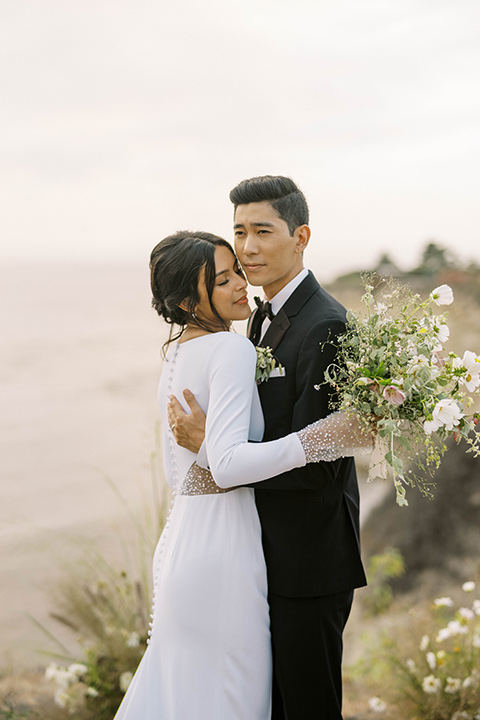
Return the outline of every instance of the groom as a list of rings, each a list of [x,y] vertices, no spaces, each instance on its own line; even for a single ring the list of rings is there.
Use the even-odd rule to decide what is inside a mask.
[[[272,720],[341,720],[342,692],[341,670],[344,627],[350,613],[354,588],[366,585],[359,547],[359,494],[353,458],[345,458],[337,461],[309,464],[254,485],[267,569],[274,667]],[[308,208],[304,195],[290,178],[279,176],[263,176],[242,181],[229,193],[234,209],[235,250],[251,285],[262,286],[266,302],[257,308],[250,319],[248,333],[254,343],[271,349],[286,372],[260,384],[259,390],[265,421],[264,441],[272,440],[297,430],[330,413],[331,389],[323,384],[318,390],[314,387],[323,382],[325,369],[335,360],[335,339],[345,328],[345,309],[320,286],[311,272],[303,267],[303,253],[310,239]],[[171,410],[177,439],[189,448],[197,450],[203,437],[202,414],[192,395],[186,396],[193,415],[184,414],[177,403]]]

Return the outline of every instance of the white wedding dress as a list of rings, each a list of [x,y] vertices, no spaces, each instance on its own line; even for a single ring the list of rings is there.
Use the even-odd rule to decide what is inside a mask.
[[[261,531],[252,489],[240,487],[226,491],[222,489],[266,479],[307,463],[304,446],[296,433],[268,443],[248,443],[247,439],[260,441],[263,434],[263,417],[254,379],[256,359],[255,347],[244,337],[227,331],[199,337],[170,347],[161,377],[159,397],[164,426],[164,461],[166,477],[174,492],[173,507],[156,549],[153,563],[154,595],[151,635],[148,647],[114,720],[270,720],[271,688],[271,655],[266,572],[261,541]],[[184,388],[189,388],[206,414],[206,454],[216,485],[212,482],[210,473],[197,467],[195,455],[177,445],[166,422],[168,397],[172,393],[181,401]],[[334,459],[323,455],[316,459]]]

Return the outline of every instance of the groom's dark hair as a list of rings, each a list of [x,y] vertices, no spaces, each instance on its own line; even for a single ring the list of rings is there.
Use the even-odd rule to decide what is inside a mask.
[[[265,201],[269,202],[276,211],[281,219],[287,223],[291,236],[296,228],[309,222],[309,212],[307,202],[304,195],[291,178],[280,176],[274,176],[266,175],[243,180],[230,193],[230,199],[236,210],[239,205]]]

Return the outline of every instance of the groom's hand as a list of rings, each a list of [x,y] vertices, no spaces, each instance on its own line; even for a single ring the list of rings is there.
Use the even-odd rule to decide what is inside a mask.
[[[176,441],[179,445],[194,453],[198,453],[205,436],[205,414],[196,401],[195,396],[187,389],[183,391],[184,397],[191,411],[191,414],[186,413],[174,394],[170,396],[167,408],[168,420]]]

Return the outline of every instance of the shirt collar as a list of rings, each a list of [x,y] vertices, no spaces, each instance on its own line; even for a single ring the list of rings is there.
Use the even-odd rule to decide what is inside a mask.
[[[272,311],[276,315],[296,289],[307,276],[308,272],[308,268],[303,268],[299,273],[270,300]]]

